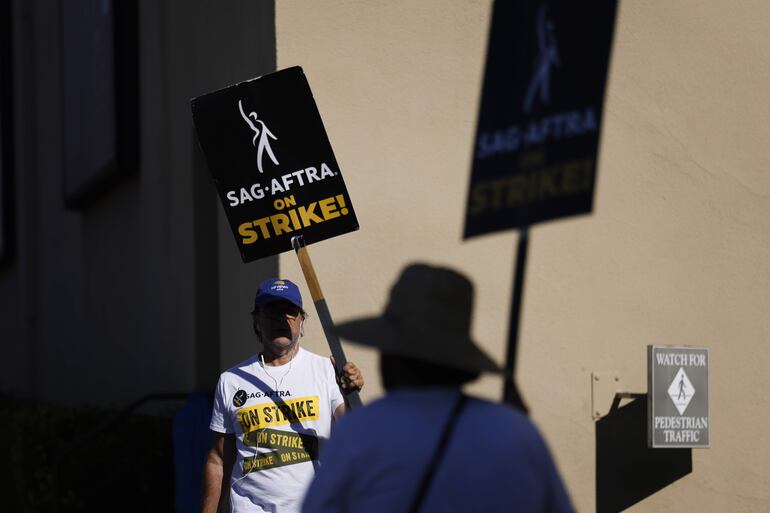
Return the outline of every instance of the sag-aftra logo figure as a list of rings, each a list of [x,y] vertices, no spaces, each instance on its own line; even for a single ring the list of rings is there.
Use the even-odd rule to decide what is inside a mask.
[[[537,20],[537,33],[539,53],[536,59],[535,70],[526,95],[523,106],[524,112],[530,112],[536,96],[539,92],[540,101],[544,104],[548,104],[550,100],[550,78],[551,66],[559,66],[559,60],[556,37],[553,22],[546,18],[546,6],[542,5],[538,11]]]
[[[252,140],[252,144],[257,148],[257,163],[259,172],[263,174],[263,167],[262,163],[265,150],[274,164],[278,165],[279,163],[270,145],[270,139],[277,140],[277,137],[269,130],[264,122],[258,118],[257,113],[253,111],[247,115],[244,110],[242,104],[242,100],[239,100],[238,104],[241,116],[254,133]]]

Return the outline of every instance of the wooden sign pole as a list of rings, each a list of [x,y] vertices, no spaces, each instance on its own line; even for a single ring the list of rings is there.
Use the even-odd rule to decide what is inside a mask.
[[[525,226],[519,230],[515,267],[513,293],[511,306],[508,341],[503,389],[503,401],[508,404],[526,413],[528,410],[522,398],[514,381],[515,367],[517,350],[521,308],[524,284],[525,270],[527,256],[529,227]]]
[[[334,324],[312,264],[303,236],[292,236],[292,246],[296,253],[317,312],[330,349],[335,361],[335,371],[338,375],[342,375],[342,370],[347,362],[342,346],[334,328]],[[363,405],[357,390],[343,391],[348,407],[352,409]]]

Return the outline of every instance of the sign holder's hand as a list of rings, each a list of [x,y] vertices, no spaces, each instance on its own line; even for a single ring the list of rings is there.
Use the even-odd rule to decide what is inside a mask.
[[[338,386],[345,392],[349,390],[355,390],[360,391],[364,385],[364,380],[363,375],[358,367],[353,362],[348,361],[342,369],[342,373],[337,375]],[[333,355],[329,358],[334,368],[337,369],[336,361]]]

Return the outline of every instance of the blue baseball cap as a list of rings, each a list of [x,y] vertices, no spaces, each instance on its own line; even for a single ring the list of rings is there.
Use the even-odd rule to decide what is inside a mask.
[[[274,301],[283,300],[287,301],[302,309],[302,298],[299,289],[296,284],[286,279],[272,278],[262,282],[259,286],[255,296],[255,300],[254,305],[256,309]]]

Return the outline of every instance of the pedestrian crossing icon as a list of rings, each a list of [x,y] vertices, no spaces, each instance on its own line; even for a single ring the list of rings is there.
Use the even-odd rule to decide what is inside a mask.
[[[687,375],[681,366],[668,389],[668,394],[679,412],[680,415],[683,415],[695,393],[695,390]]]

